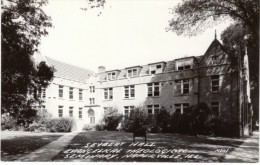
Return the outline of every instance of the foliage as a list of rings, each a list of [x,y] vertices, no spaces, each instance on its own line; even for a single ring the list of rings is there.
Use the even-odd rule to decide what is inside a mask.
[[[104,124],[104,128],[105,130],[114,131],[116,130],[118,126],[122,119],[122,115],[118,113],[118,109],[116,108],[113,108],[109,109],[106,115],[105,115],[103,120]]]
[[[37,112],[36,116],[33,118],[33,122],[30,124],[29,124],[28,128],[25,129],[28,131],[35,131],[44,132],[48,131],[47,126],[48,123],[51,119],[51,114],[46,111],[48,110],[44,109],[39,109]]]
[[[6,114],[2,114],[1,117],[1,130],[18,130],[19,126],[17,124],[17,119],[13,118],[13,117]]]
[[[33,97],[28,99],[28,91],[36,91],[41,87],[46,87],[53,76],[53,68],[49,67],[44,63],[36,65],[32,58],[32,57],[37,50],[37,48],[40,43],[40,37],[48,34],[46,28],[51,27],[50,17],[45,14],[41,8],[48,2],[45,0],[38,1],[30,0],[3,0],[1,14],[2,26],[1,39],[2,45],[1,49],[2,57],[2,77],[1,81],[2,97],[2,104],[1,113],[10,113],[10,116],[17,118],[17,124],[27,125],[32,122],[31,118],[37,114],[33,106],[40,100]]]
[[[70,118],[54,118],[52,119],[48,122],[46,126],[48,131],[53,132],[71,132],[75,124],[74,120]]]
[[[99,123],[95,125],[95,131],[101,131],[106,130],[104,128],[105,124],[103,123]]]
[[[157,115],[155,115],[156,124],[158,128],[155,130],[158,131],[165,133],[169,131],[169,127],[170,127],[169,123],[170,121],[170,117],[171,117],[169,112],[164,108],[163,107]]]
[[[212,127],[212,131],[215,136],[219,136],[230,137],[238,136],[237,131],[238,133],[238,126],[237,128],[238,124],[238,123],[234,121],[230,120],[220,117],[213,117],[211,121],[213,125]]]
[[[130,115],[131,116],[124,116],[124,120],[122,122],[122,129],[127,132],[132,132],[137,129],[140,128],[147,126],[149,123],[147,116],[147,113],[146,115],[144,107],[140,106],[138,107],[134,107],[133,111],[132,109]]]
[[[239,56],[242,60],[245,53],[245,46],[247,46],[247,50],[249,61],[249,75],[250,81],[251,95],[253,110],[254,111],[253,120],[258,121],[259,113],[259,35],[254,35],[247,29],[242,25],[238,23],[237,23],[230,26],[221,34],[221,38],[223,42],[223,43],[227,50],[234,50],[237,56]],[[249,36],[249,37],[246,41],[244,38],[244,36]]]
[[[213,22],[219,21],[219,22],[228,17],[244,25],[256,34],[258,30],[256,26],[255,26],[258,21],[259,16],[259,3],[255,0],[220,0],[216,1],[210,0],[186,0],[178,4],[173,10],[172,8],[174,18],[170,21],[170,25],[169,30],[175,31],[179,35],[183,34],[194,35],[199,32],[203,31],[210,26],[214,25]]]

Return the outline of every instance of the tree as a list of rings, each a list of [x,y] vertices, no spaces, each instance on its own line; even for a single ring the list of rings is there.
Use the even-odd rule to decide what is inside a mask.
[[[9,115],[13,117],[16,117],[18,122],[22,122],[28,118],[28,119],[36,114],[34,107],[35,103],[40,100],[35,97],[28,97],[29,91],[36,91],[42,87],[46,87],[52,79],[54,70],[53,68],[48,66],[43,62],[38,65],[35,63],[32,57],[34,53],[38,51],[37,47],[40,43],[40,38],[48,34],[47,28],[52,26],[50,17],[47,16],[41,8],[48,2],[45,0],[2,0],[2,9],[1,13],[2,25],[1,39],[2,45],[2,77],[1,81],[2,93],[2,106],[1,110],[2,114]]]
[[[259,0],[186,0],[179,4],[172,10],[174,15],[173,19],[169,21],[169,25],[168,30],[174,31],[179,35],[185,35],[192,36],[204,31],[207,28],[211,27],[216,24],[227,19],[232,19],[236,23],[226,29],[221,36],[223,42],[225,47],[230,50],[235,45],[239,46],[239,54],[242,55],[245,53],[243,48],[245,44],[247,44],[248,48],[249,66],[251,86],[251,90],[253,95],[253,103],[254,111],[258,111],[258,104],[259,97],[258,93],[259,71],[259,27]],[[247,43],[243,40],[245,35],[250,36]]]

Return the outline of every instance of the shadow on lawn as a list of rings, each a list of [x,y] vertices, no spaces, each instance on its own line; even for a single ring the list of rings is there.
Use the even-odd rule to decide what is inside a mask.
[[[4,161],[13,161],[19,159],[19,158],[28,154],[35,150],[40,148],[45,145],[57,139],[63,135],[43,135],[41,136],[17,136],[10,138],[1,140],[1,160]]]
[[[125,142],[126,144],[120,148],[124,149],[119,155],[119,157],[107,160],[98,158],[84,159],[79,158],[77,159],[66,159],[66,161],[110,161],[117,162],[122,161],[129,162],[133,161],[140,162],[221,162],[224,157],[226,153],[216,152],[219,149],[225,149],[229,152],[243,143],[242,139],[223,138],[207,137],[199,137],[183,135],[179,134],[159,133],[156,134],[150,133],[147,134],[147,143],[153,143],[156,145],[153,147],[143,147],[141,148],[148,149],[187,149],[187,154],[199,155],[199,158],[193,159],[185,159],[186,157],[184,155],[184,159],[179,159],[145,158],[132,158],[126,159],[121,157],[126,154],[127,149],[137,149],[141,147],[137,147],[128,147],[132,143],[133,137],[132,133],[119,132],[107,131],[96,131],[98,132],[91,131],[88,132],[83,132],[79,134],[71,141],[70,145],[65,148],[64,151],[68,149],[78,149],[82,148],[89,143],[93,143],[108,142],[112,143]],[[55,161],[64,159],[65,155],[62,150],[57,156],[52,159]],[[135,142],[144,142],[144,138],[137,138]],[[106,149],[110,147],[102,147],[102,149]]]

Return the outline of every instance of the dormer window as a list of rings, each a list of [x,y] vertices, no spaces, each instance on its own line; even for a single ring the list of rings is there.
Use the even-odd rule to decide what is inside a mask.
[[[154,64],[150,65],[150,74],[155,74],[164,72],[163,71],[163,65],[165,65],[165,63],[161,63],[157,64]]]
[[[115,80],[116,78],[116,72],[111,72],[107,74],[107,79],[110,80]]]
[[[127,77],[134,77],[138,76],[138,74],[137,69],[130,69],[128,70],[127,71]]]
[[[176,61],[176,70],[187,70],[192,68],[193,59],[185,59],[187,60]]]

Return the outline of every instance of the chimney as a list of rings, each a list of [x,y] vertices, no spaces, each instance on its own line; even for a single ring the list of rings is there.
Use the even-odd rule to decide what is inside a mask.
[[[98,69],[98,73],[104,73],[106,70],[107,69],[103,66],[99,66]]]

